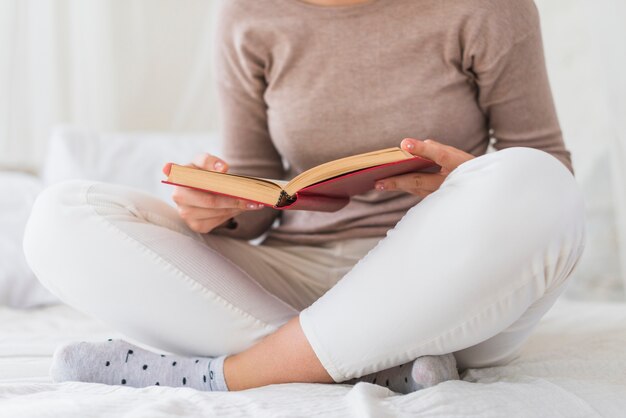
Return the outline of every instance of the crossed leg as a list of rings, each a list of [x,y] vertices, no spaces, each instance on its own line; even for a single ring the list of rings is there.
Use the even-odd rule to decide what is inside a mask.
[[[38,199],[24,239],[28,261],[42,282],[65,302],[108,323],[135,340],[160,349],[188,355],[211,356],[229,354],[223,369],[231,390],[287,382],[340,382],[402,364],[422,356],[454,353],[461,367],[481,367],[504,363],[515,357],[531,330],[560,294],[583,249],[584,229],[581,197],[571,175],[556,159],[540,151],[519,148],[501,151],[471,160],[453,172],[439,190],[407,212],[404,218],[329,291],[301,312],[271,292],[273,269],[261,267],[254,277],[212,246],[210,240],[194,236],[165,204],[134,191],[96,183],[74,182],[52,187]]]

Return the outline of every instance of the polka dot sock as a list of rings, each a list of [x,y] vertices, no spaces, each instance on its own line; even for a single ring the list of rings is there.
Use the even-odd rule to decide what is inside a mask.
[[[225,357],[213,358],[200,357],[194,358],[157,354],[143,349],[121,340],[111,340],[100,343],[83,342],[67,344],[58,348],[54,355],[50,372],[54,382],[77,381],[137,387],[157,386],[186,387],[204,391],[228,391],[223,374],[223,362]]]
[[[354,384],[361,382],[365,382],[387,387],[395,392],[406,394],[422,389],[433,386],[448,380],[459,380],[459,375],[456,366],[456,360],[452,354],[437,356],[426,356],[420,357],[412,362],[358,378],[351,380],[345,383]]]

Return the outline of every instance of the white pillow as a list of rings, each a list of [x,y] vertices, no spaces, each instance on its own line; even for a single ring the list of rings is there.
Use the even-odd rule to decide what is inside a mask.
[[[48,185],[64,180],[78,178],[128,185],[141,189],[157,196],[172,204],[170,197],[173,188],[160,182],[164,179],[161,169],[165,162],[189,163],[197,153],[206,152],[219,155],[221,147],[217,135],[210,133],[203,134],[185,133],[149,133],[145,132],[129,133],[101,133],[68,127],[54,129],[50,142],[42,176],[44,183]]]
[[[42,286],[31,271],[26,262],[22,248],[22,240],[24,229],[34,201],[36,197],[43,187],[42,182],[36,177],[26,174],[14,172],[0,172],[0,304],[23,308],[53,303],[59,301]]]

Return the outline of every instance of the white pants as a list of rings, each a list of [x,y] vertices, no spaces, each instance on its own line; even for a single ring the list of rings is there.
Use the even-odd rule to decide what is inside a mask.
[[[342,381],[411,361],[420,356],[454,352],[460,367],[481,367],[506,363],[516,356],[533,327],[558,298],[585,245],[582,198],[571,174],[554,157],[534,149],[514,148],[472,159],[452,172],[439,190],[408,211],[401,221],[384,238],[348,240],[314,246],[293,246],[272,239],[256,247],[242,240],[191,232],[168,204],[126,187],[86,181],[71,181],[48,188],[36,201],[25,235],[26,258],[43,284],[66,303],[106,322],[136,341],[161,349],[182,354],[211,356],[242,351],[299,313],[302,327],[318,358],[335,381]]]

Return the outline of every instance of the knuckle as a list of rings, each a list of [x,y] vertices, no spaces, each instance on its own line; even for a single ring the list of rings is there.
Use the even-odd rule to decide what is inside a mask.
[[[418,175],[414,175],[412,179],[412,184],[416,189],[420,189],[422,187],[423,183],[422,177]]]
[[[209,167],[212,157],[212,155],[207,153],[202,153],[197,156],[195,160],[195,164],[204,169]]]
[[[207,153],[203,153],[202,155],[201,153],[200,161],[203,167],[206,167],[210,161],[211,156]]]
[[[180,207],[178,210],[179,216],[183,219],[190,219],[191,217],[191,211],[189,208],[185,207]]]
[[[202,222],[197,220],[191,220],[189,221],[188,222],[188,226],[195,232],[203,233],[203,227],[204,226]]]
[[[206,207],[211,208],[217,206],[218,202],[218,197],[214,195],[210,194],[206,194],[204,197],[203,202]]]
[[[180,187],[176,187],[172,193],[172,199],[175,203],[179,204],[182,203],[183,199],[182,195],[182,191]]]
[[[449,161],[450,156],[449,155],[448,151],[443,149],[439,149],[437,152],[437,159],[440,165],[446,165]]]

